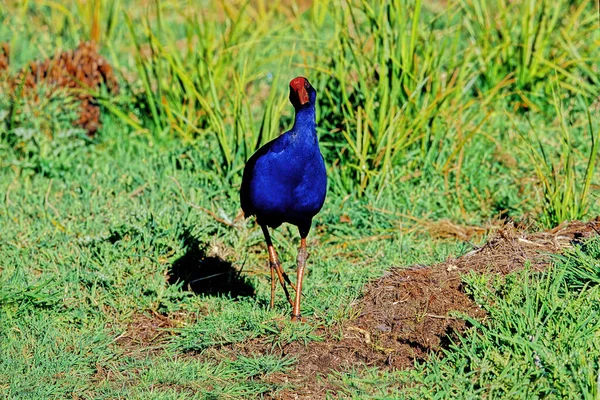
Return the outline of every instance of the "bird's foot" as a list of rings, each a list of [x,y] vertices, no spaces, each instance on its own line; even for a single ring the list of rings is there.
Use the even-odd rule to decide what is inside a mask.
[[[293,322],[306,322],[306,319],[302,317],[302,315],[298,314],[300,315],[292,315],[291,320]]]

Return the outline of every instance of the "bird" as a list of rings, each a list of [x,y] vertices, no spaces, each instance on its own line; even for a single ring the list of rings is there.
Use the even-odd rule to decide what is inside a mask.
[[[290,91],[289,99],[295,110],[295,120],[291,129],[259,148],[247,161],[244,169],[240,191],[240,203],[245,217],[256,216],[257,224],[261,227],[267,246],[271,277],[271,289],[270,308],[274,308],[276,281],[276,275],[292,308],[292,321],[302,320],[300,307],[303,278],[308,256],[306,240],[311,228],[313,217],[318,214],[324,205],[327,189],[327,175],[324,159],[320,149],[316,129],[316,91],[305,77],[300,76],[291,80],[289,86]],[[269,228],[276,228],[285,223],[297,226],[300,236],[300,245],[297,257],[297,275],[296,286],[292,283],[282,267],[270,236]],[[294,302],[290,297],[286,284],[290,285],[295,292]]]

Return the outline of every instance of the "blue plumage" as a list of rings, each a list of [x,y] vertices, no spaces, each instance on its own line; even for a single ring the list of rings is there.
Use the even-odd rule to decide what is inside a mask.
[[[301,288],[301,279],[300,266],[302,253],[306,259],[305,240],[311,227],[312,219],[322,208],[326,195],[327,179],[324,161],[320,151],[316,131],[315,111],[316,99],[316,91],[304,77],[298,77],[290,82],[290,100],[296,111],[295,122],[292,129],[261,147],[248,161],[245,167],[240,194],[241,205],[246,216],[256,215],[258,224],[263,228],[269,249],[272,272],[280,265],[270,239],[267,227],[275,228],[285,222],[298,226],[302,241],[299,256],[299,270],[298,293]],[[280,272],[285,276],[282,271],[276,270],[282,283]],[[275,290],[272,282],[272,297]]]

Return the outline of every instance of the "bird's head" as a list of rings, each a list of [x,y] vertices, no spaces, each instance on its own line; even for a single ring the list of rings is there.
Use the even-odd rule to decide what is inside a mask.
[[[316,100],[316,91],[305,77],[297,77],[290,82],[290,95],[289,97],[290,101],[296,110],[308,104],[314,104]]]

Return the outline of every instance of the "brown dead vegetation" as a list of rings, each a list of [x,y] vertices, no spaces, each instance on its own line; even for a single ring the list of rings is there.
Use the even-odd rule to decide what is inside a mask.
[[[89,136],[95,135],[100,126],[100,107],[97,102],[97,92],[101,85],[105,85],[111,94],[116,94],[120,89],[112,67],[98,52],[97,46],[92,42],[82,42],[76,49],[58,52],[54,57],[32,62],[14,76],[7,76],[12,94],[20,93],[23,97],[32,97],[35,101],[37,94],[34,90],[40,85],[44,85],[50,89],[47,95],[49,96],[57,90],[65,90],[80,103],[79,118],[72,124],[86,130]],[[10,64],[10,51],[8,43],[0,44],[0,75],[5,74]]]

